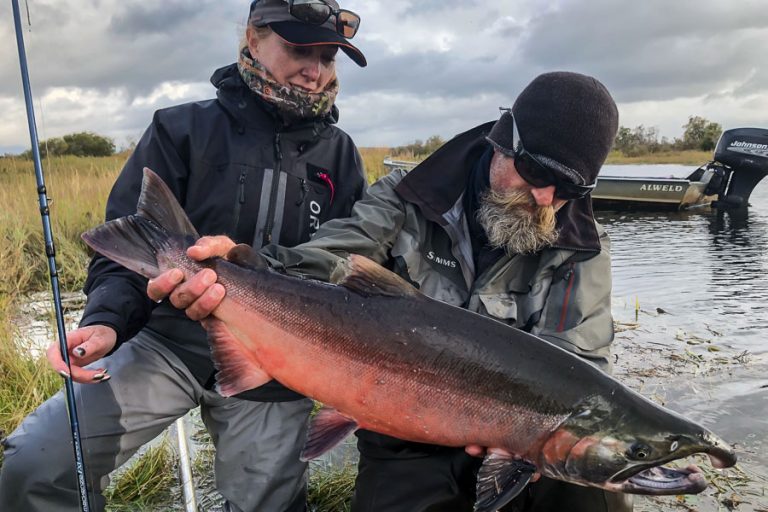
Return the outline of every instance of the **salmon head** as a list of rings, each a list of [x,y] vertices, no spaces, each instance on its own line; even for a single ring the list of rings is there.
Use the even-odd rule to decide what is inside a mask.
[[[665,467],[666,463],[700,453],[707,454],[715,468],[732,467],[736,462],[736,454],[727,443],[705,428],[624,388],[608,396],[592,396],[582,402],[576,409],[545,441],[541,450],[538,471],[550,477],[582,485],[602,488],[608,491],[651,495],[694,494],[703,491],[708,486],[702,471],[694,465],[681,469]]]

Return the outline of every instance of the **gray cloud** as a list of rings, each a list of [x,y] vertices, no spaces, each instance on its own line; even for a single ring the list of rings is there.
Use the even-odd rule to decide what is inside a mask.
[[[623,125],[658,126],[664,135],[677,136],[688,115],[704,115],[726,126],[745,124],[768,126],[768,70],[763,62],[768,40],[768,11],[760,0],[746,0],[737,4],[711,0],[620,2],[612,0],[563,0],[546,4],[517,0],[489,3],[476,0],[342,0],[342,6],[360,13],[364,21],[355,42],[368,57],[369,66],[361,70],[343,56],[339,58],[341,125],[362,145],[400,144],[435,134],[447,137],[497,114],[496,107],[513,102],[515,94],[537,74],[559,68],[594,74],[606,84],[619,103]],[[138,138],[156,108],[212,96],[213,88],[206,83],[213,70],[234,60],[246,17],[248,0],[174,0],[151,3],[135,0],[29,0],[32,26],[24,29],[35,96],[41,104],[45,119],[40,122],[49,136],[90,129],[122,140]],[[28,144],[15,43],[0,45],[0,149]],[[0,2],[0,41],[14,41],[9,2]]]
[[[139,5],[122,5],[120,9],[112,18],[108,26],[113,33],[119,36],[135,37],[156,34],[165,35],[181,29],[197,17],[206,15],[206,2],[167,1],[160,3],[154,3]],[[210,9],[210,2],[207,3]]]

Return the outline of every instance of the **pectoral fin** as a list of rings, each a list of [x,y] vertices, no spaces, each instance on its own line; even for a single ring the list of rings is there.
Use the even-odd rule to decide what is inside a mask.
[[[339,262],[330,277],[330,282],[347,288],[365,296],[381,295],[385,296],[422,298],[423,296],[416,288],[399,276],[375,262],[361,255],[352,254],[346,259]]]
[[[495,512],[517,496],[526,486],[535,472],[536,468],[527,462],[506,457],[496,454],[489,454],[485,459],[479,471],[476,490],[477,496],[474,512]]]
[[[210,317],[202,323],[207,331],[214,365],[219,370],[216,376],[216,389],[222,396],[229,397],[248,390],[256,388],[268,382],[273,379],[262,368],[254,352],[246,347],[229,329],[222,321]]]
[[[358,428],[357,423],[353,420],[344,416],[334,409],[326,407],[323,407],[313,418],[309,428],[308,438],[300,457],[302,461],[305,461],[313,459],[332,449]]]

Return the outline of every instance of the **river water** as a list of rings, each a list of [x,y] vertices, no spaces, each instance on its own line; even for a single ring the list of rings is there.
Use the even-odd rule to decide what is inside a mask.
[[[681,501],[671,498],[639,499],[639,510],[723,510],[740,503],[738,510],[768,510],[768,366],[768,180],[758,185],[751,197],[751,207],[743,214],[720,213],[707,209],[693,213],[597,212],[596,217],[612,237],[613,311],[618,329],[615,345],[617,377],[632,387],[699,422],[736,446],[740,459],[738,470],[713,475],[722,492],[713,486],[703,494]],[[694,168],[681,166],[605,166],[603,175],[660,176],[686,177]],[[709,466],[709,461],[701,460],[701,467]]]

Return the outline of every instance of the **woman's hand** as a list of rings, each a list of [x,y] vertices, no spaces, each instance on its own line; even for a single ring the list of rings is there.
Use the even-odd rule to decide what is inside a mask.
[[[176,269],[171,269],[150,280],[147,287],[147,295],[158,303],[167,297],[176,308],[185,310],[188,317],[193,320],[201,320],[210,314],[219,304],[226,294],[222,285],[216,283],[216,273],[210,269],[204,269],[185,281],[182,270]],[[187,255],[194,260],[200,261],[214,257],[225,257],[230,250],[236,245],[231,239],[225,236],[207,236],[199,239],[196,244],[187,249]]]
[[[110,327],[102,325],[94,325],[83,327],[67,333],[67,348],[70,361],[71,375],[72,381],[85,384],[103,382],[110,378],[105,368],[95,369],[88,369],[84,367],[102,358],[114,348],[117,336],[115,330]],[[46,356],[52,368],[63,376],[70,376],[68,369],[61,355],[59,343],[54,341],[47,349]]]

